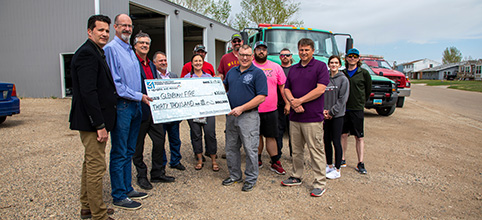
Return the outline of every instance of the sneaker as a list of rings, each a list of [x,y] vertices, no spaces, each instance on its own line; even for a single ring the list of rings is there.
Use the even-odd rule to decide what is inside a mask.
[[[302,182],[301,179],[293,177],[289,177],[288,179],[281,182],[281,185],[286,186],[296,186],[301,185]]]
[[[258,167],[260,170],[263,166],[263,164],[261,160],[258,160]]]
[[[277,161],[277,162],[271,165],[270,170],[280,175],[284,175],[286,172],[283,168],[280,162],[281,161]]]
[[[135,190],[130,191],[132,192],[127,193],[127,197],[131,199],[138,200],[140,200],[148,197],[148,194],[147,193],[139,192]]]
[[[180,163],[178,163],[178,164],[174,166],[170,166],[170,168],[177,169],[183,171],[187,169]]]
[[[311,193],[310,195],[314,197],[319,197],[323,195],[326,190],[324,189],[318,188],[314,188]]]
[[[238,182],[240,183],[244,181],[242,179],[234,180],[231,178],[230,177],[226,178],[224,181],[223,179],[222,185],[227,186],[231,185],[235,183],[239,183]]]
[[[142,207],[142,204],[138,202],[132,200],[128,198],[124,198],[126,199],[116,202],[114,202],[113,205],[119,208],[130,210],[136,210]]]
[[[255,185],[256,184],[246,182],[243,184],[242,191],[243,191],[247,192],[252,191]]]
[[[337,170],[336,169],[333,165],[331,168],[327,165],[326,166],[326,174],[327,174],[333,171],[333,170]]]
[[[361,174],[367,174],[367,170],[365,169],[364,164],[363,162],[359,162],[356,168],[354,169],[357,171]]]
[[[341,177],[341,172],[336,170],[336,169],[326,174],[326,178],[329,179],[336,179]]]
[[[347,165],[345,160],[342,160],[341,163],[341,167],[347,167]]]

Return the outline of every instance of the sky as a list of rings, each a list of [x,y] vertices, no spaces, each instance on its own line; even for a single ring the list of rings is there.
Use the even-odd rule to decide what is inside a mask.
[[[308,1],[292,0],[301,3],[299,12],[293,17],[304,22],[304,27],[327,30],[336,33],[350,33],[354,40],[354,46],[363,54],[382,55],[389,62],[397,61],[398,64],[426,58],[442,63],[442,54],[445,48],[453,46],[460,50],[464,58],[482,59],[482,0],[406,0],[402,1],[396,0],[312,0]],[[240,0],[229,0],[232,7],[232,15],[241,11]],[[346,38],[337,38],[338,48],[344,52]]]

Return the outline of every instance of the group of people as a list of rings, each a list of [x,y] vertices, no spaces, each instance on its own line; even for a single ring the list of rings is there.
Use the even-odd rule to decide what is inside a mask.
[[[263,165],[261,157],[264,147],[270,158],[270,170],[280,175],[287,174],[280,162],[285,131],[289,131],[289,146],[293,169],[289,178],[280,183],[284,186],[301,185],[304,167],[304,145],[308,145],[314,176],[312,196],[319,197],[325,192],[326,178],[335,179],[341,177],[340,168],[346,166],[345,155],[348,133],[355,136],[359,164],[355,168],[361,173],[366,174],[363,161],[363,105],[370,94],[371,80],[368,72],[360,67],[359,51],[353,48],[347,53],[346,68],[343,73],[338,71],[341,66],[341,59],[337,56],[330,57],[328,65],[313,58],[315,42],[305,37],[298,42],[299,63],[293,65],[292,52],[286,48],[280,51],[281,66],[267,59],[268,47],[264,41],[255,42],[254,48],[244,44],[240,34],[235,33],[231,38],[233,51],[223,56],[216,74],[212,65],[204,60],[208,50],[202,45],[196,45],[190,62],[186,63],[182,69],[180,78],[220,77],[223,81],[232,110],[226,115],[225,138],[225,150],[229,175],[221,184],[227,186],[243,182],[242,191],[251,191],[256,184],[260,169]],[[135,191],[131,183],[131,163],[135,165],[137,173],[137,183],[143,190],[153,189],[151,182],[175,182],[175,177],[166,175],[167,156],[164,146],[167,132],[170,151],[170,168],[181,170],[187,169],[181,162],[179,127],[180,121],[158,124],[154,124],[149,106],[152,100],[147,94],[143,80],[179,78],[176,74],[168,71],[166,54],[159,51],[155,53],[151,61],[147,56],[150,49],[151,39],[148,34],[141,31],[135,36],[133,46],[129,44],[133,28],[131,17],[125,14],[118,14],[114,20],[115,38],[109,42],[110,18],[103,15],[93,15],[88,20],[87,29],[88,39],[74,54],[71,66],[73,89],[72,107],[69,120],[71,129],[78,130],[85,150],[81,186],[81,218],[110,219],[115,210],[106,207],[102,197],[102,179],[106,171],[105,149],[108,138],[111,132],[110,176],[114,206],[132,211],[141,208],[139,200],[148,197],[147,193]],[[190,128],[191,142],[196,163],[193,169],[200,170],[204,167],[205,155],[211,159],[211,169],[216,172],[220,170],[217,160],[217,146],[215,116],[187,120]],[[149,181],[147,166],[144,162],[144,140],[147,134],[152,141],[152,164]],[[246,158],[245,179],[241,169],[241,146],[245,149]],[[335,163],[333,163],[332,142],[335,148]],[[203,132],[205,151],[203,155]]]

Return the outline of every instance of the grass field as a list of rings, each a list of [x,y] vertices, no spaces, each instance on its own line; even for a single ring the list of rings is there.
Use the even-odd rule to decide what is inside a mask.
[[[447,88],[456,89],[470,91],[482,92],[482,81],[451,81],[443,80],[445,81],[437,80],[418,80],[410,79],[411,83],[418,84],[423,83],[428,85],[429,86],[450,86]]]

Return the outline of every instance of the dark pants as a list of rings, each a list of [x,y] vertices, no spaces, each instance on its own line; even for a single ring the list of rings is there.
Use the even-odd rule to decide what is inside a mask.
[[[276,139],[278,149],[278,153],[277,157],[278,161],[281,158],[283,145],[283,138],[285,131],[289,133],[289,116],[284,114],[284,106],[278,106],[278,136]],[[290,157],[292,154],[291,137],[288,135],[289,141],[289,143]]]
[[[341,166],[342,154],[341,137],[343,126],[344,117],[339,117],[337,118],[333,118],[329,120],[324,120],[324,138],[325,152],[327,164],[333,164],[333,151],[332,142],[335,149],[335,167],[339,170]]]
[[[162,124],[154,124],[152,119],[150,116],[148,120],[142,121],[139,132],[136,145],[136,150],[133,156],[133,162],[136,168],[137,172],[137,178],[147,178],[147,167],[143,160],[144,145],[145,141],[146,134],[148,134],[153,143],[152,150],[152,159],[151,178],[157,178],[161,176],[165,175],[165,164],[163,164],[163,160],[165,153],[164,149],[165,137],[165,132]]]
[[[167,132],[169,142],[170,152],[170,166],[175,166],[179,164],[182,157],[180,151],[181,143],[179,131],[179,125],[181,121],[175,121],[173,122],[163,123],[163,127],[165,132]],[[161,150],[163,153],[163,165],[164,167],[167,163],[167,156],[163,147]]]
[[[192,119],[188,120],[190,128],[191,141],[193,148],[194,154],[200,154],[203,152],[202,141],[202,135],[204,129],[204,137],[206,152],[207,155],[213,155],[217,153],[217,143],[215,129],[215,118],[215,116],[207,117],[207,124],[194,123]]]

